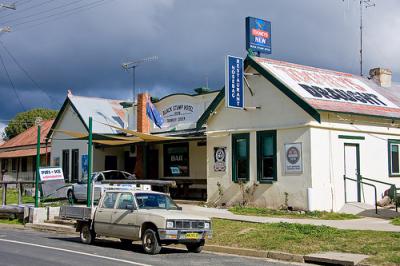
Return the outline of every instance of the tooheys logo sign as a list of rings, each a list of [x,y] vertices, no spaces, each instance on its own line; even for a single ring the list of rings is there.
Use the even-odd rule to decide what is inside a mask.
[[[348,74],[322,70],[311,68],[306,68],[294,67],[290,64],[275,64],[268,62],[262,62],[263,66],[272,72],[280,79],[286,83],[292,89],[305,98],[309,98],[321,100],[340,102],[386,107],[391,107],[398,108],[397,106],[359,80]]]

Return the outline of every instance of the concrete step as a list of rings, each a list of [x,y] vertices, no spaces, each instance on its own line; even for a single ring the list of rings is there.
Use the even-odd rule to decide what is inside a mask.
[[[325,264],[332,265],[347,265],[351,266],[353,265],[357,265],[363,260],[369,257],[369,256],[361,254],[346,253],[334,252],[325,252],[321,253],[317,253],[306,255],[304,257],[304,261],[307,263]]]

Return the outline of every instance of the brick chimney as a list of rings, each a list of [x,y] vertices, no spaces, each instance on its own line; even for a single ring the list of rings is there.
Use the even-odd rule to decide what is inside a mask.
[[[370,76],[376,83],[382,87],[391,87],[392,72],[390,69],[380,68],[374,68],[369,71]]]
[[[150,122],[146,112],[146,105],[148,97],[149,97],[148,93],[142,93],[138,95],[137,110],[137,132],[144,133],[149,133],[150,129]],[[144,162],[146,154],[146,143],[138,143],[136,146],[136,156],[135,173],[137,178],[142,179],[147,178],[147,175]]]

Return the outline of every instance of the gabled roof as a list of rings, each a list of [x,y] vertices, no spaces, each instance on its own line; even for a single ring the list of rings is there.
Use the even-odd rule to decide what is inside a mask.
[[[27,146],[36,145],[37,143],[37,126],[33,126],[18,135],[7,141],[2,145],[0,147],[0,151],[6,149],[8,149]],[[46,137],[54,120],[47,120],[42,122],[41,127],[41,144],[45,143]]]
[[[245,65],[251,66],[317,121],[320,122],[320,111],[325,111],[390,118],[400,118],[400,85],[394,82],[391,88],[384,88],[378,85],[373,81],[363,77],[350,74],[300,65],[264,58],[248,56],[245,61]],[[209,116],[213,113],[225,96],[223,88],[198,121],[196,126],[199,128],[205,124]]]
[[[76,96],[72,94],[68,95],[55,120],[47,137],[51,138],[52,130],[55,129],[61,118],[67,106],[70,105],[72,109],[76,112],[78,117],[88,132],[88,123],[90,115],[93,119],[93,133],[102,134],[119,134],[120,132],[114,128],[106,125],[107,124],[123,128],[127,122],[127,118],[121,104],[125,101],[109,99],[92,97]]]

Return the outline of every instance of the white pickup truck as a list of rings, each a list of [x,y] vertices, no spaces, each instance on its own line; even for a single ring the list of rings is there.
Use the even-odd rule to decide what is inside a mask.
[[[153,191],[133,190],[112,190],[104,192],[97,207],[62,206],[60,209],[60,217],[66,219],[77,219],[76,229],[80,234],[80,238],[83,243],[91,244],[97,236],[102,236],[118,238],[125,244],[132,244],[132,241],[141,240],[144,251],[149,254],[156,254],[160,252],[162,245],[177,244],[185,244],[189,252],[201,252],[206,240],[212,238],[211,221],[209,218],[191,215],[182,212],[181,207],[177,206],[167,194]]]

